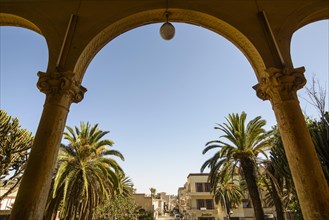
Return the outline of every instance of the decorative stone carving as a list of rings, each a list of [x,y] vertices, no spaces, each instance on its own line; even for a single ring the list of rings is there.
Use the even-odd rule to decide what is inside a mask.
[[[79,82],[75,79],[75,73],[71,72],[52,72],[50,73],[38,72],[39,79],[37,83],[37,86],[39,90],[47,95],[47,96],[56,98],[60,99],[62,95],[63,96],[68,99],[68,101],[76,103],[80,102],[83,98],[84,94],[87,90],[85,87],[81,86]]]
[[[256,91],[258,97],[263,100],[270,100],[274,104],[284,101],[291,100],[297,100],[297,90],[301,89],[306,83],[306,80],[303,73],[304,73],[305,69],[304,67],[294,69],[288,68],[279,69],[272,67],[267,69],[266,69],[260,79],[259,83],[253,87]]]

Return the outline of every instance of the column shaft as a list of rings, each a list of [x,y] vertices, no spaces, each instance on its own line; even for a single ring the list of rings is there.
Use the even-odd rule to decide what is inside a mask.
[[[286,68],[282,69],[272,68],[268,68],[262,76],[259,84],[254,87],[259,97],[264,100],[270,100],[277,120],[289,165],[303,214],[304,220],[325,220],[329,219],[329,189],[313,143],[298,101],[297,94],[297,90],[302,88],[306,84],[306,80],[303,74],[305,68],[292,69]]]
[[[280,105],[274,105],[273,109],[275,113],[285,150],[291,172],[304,218],[304,219],[321,220],[329,219],[329,194],[328,187],[311,138],[298,102],[294,100],[284,102]]]
[[[59,73],[46,73],[38,72],[39,80],[37,85],[41,92],[46,93],[46,99],[43,111],[36,134],[27,164],[11,215],[10,219],[15,220],[42,220],[51,183],[54,167],[57,157],[58,151],[70,106],[72,102],[77,102],[81,101],[86,90],[80,83],[75,80],[75,74],[71,72]]]
[[[50,105],[45,104],[43,112],[35,138],[33,145],[19,190],[15,202],[11,215],[11,219],[17,219],[33,220],[42,219],[47,199],[50,186],[53,169],[57,158],[57,155],[68,112],[67,108],[63,108],[62,106]]]

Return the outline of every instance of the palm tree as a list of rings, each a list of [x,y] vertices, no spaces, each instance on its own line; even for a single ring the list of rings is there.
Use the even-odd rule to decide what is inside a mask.
[[[215,154],[202,165],[201,170],[202,172],[206,167],[210,167],[210,179],[216,173],[225,172],[223,173],[229,172],[233,173],[237,167],[241,166],[247,185],[248,191],[252,201],[256,219],[260,220],[264,219],[264,214],[260,197],[260,194],[257,186],[256,177],[256,160],[259,154],[262,154],[267,157],[265,150],[269,148],[268,140],[269,133],[264,130],[264,128],[266,121],[262,120],[260,116],[257,117],[252,120],[245,126],[245,122],[247,116],[245,112],[242,112],[241,115],[237,114],[230,114],[226,120],[227,122],[222,125],[218,124],[215,128],[225,133],[219,138],[221,139],[208,142],[203,152],[203,155],[212,149],[218,149]]]
[[[151,197],[153,198],[154,197],[156,193],[156,189],[152,187],[149,189],[151,193]]]
[[[60,146],[60,150],[57,162],[56,171],[52,183],[46,210],[45,219],[56,219],[57,210],[59,210],[59,219],[92,219],[96,207],[111,196],[119,186],[119,178],[123,172],[119,165],[112,157],[112,155],[124,160],[123,156],[120,152],[108,148],[113,145],[113,141],[106,139],[101,139],[110,132],[105,132],[99,129],[97,124],[93,126],[80,122],[80,129],[76,126],[74,130],[70,127],[66,126],[68,132],[64,132],[64,138],[69,144]]]
[[[238,206],[241,202],[242,197],[243,199],[243,191],[241,188],[239,182],[238,184],[238,179],[232,178],[232,174],[225,174],[221,173],[218,175],[221,175],[220,182],[213,186],[211,183],[211,188],[214,195],[215,202],[218,204],[221,203],[222,207],[224,207],[228,219],[230,219],[231,210],[230,210],[232,206]]]
[[[285,177],[280,175],[279,171],[274,167],[273,163],[269,160],[268,161],[264,161],[263,169],[264,169],[262,174],[260,174],[261,176],[261,180],[264,184],[267,190],[267,192],[265,196],[265,203],[269,206],[273,206],[274,204],[276,211],[276,219],[279,220],[284,220],[284,207],[283,200],[288,197],[284,197],[286,196],[288,192],[285,187],[286,185]]]
[[[134,192],[134,185],[131,179],[123,173],[122,173],[118,175],[119,179],[119,186],[116,192],[116,193],[121,195],[124,196],[131,196]]]

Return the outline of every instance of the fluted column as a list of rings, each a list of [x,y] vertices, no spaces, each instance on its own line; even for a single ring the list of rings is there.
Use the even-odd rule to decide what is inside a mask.
[[[43,218],[43,214],[45,207],[53,173],[53,169],[57,158],[58,151],[66,121],[70,106],[72,102],[78,102],[82,100],[86,89],[80,85],[80,83],[75,80],[74,73],[70,72],[61,72],[48,73],[38,72],[39,80],[37,84],[40,91],[46,94],[46,99],[43,111],[31,151],[24,174],[11,215],[11,220],[38,220]]]
[[[260,80],[260,83],[255,86],[258,97],[264,100],[270,100],[275,114],[282,139],[295,186],[302,210],[303,215],[305,220],[325,220],[329,219],[329,190],[309,132],[297,98],[297,90],[301,89],[306,84],[306,80],[304,76],[304,67],[296,69],[283,68],[285,69],[270,68],[266,70]]]

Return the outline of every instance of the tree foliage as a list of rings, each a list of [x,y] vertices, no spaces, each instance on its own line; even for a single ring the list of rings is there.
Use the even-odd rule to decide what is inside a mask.
[[[138,206],[133,197],[134,188],[131,179],[123,175],[120,179],[121,190],[116,191],[114,195],[108,200],[103,202],[97,209],[95,219],[102,220],[114,219],[117,220],[133,220],[140,219],[149,220],[153,220],[153,212],[146,211],[139,206]]]
[[[215,202],[218,203],[216,204],[221,203],[222,207],[225,209],[228,219],[230,219],[231,209],[231,207],[238,207],[241,202],[244,195],[244,191],[240,186],[240,184],[238,178],[234,178],[235,175],[229,174],[225,174],[221,173],[220,175],[222,175],[220,179],[219,177],[219,181],[216,185],[212,187],[212,191],[214,195]]]
[[[152,199],[154,197],[156,193],[156,189],[152,187],[150,188],[149,188],[151,195]]]
[[[268,140],[269,133],[265,131],[264,127],[267,122],[259,116],[250,121],[246,125],[246,120],[247,114],[243,111],[241,115],[237,114],[229,114],[228,118],[226,118],[227,123],[221,124],[214,128],[217,129],[224,133],[218,140],[211,141],[207,143],[203,153],[204,154],[213,149],[218,149],[213,156],[202,165],[201,170],[202,172],[206,167],[210,167],[210,184],[214,187],[220,183],[220,178],[223,178],[227,174],[231,172],[232,176],[237,168],[242,168],[243,176],[245,178],[250,196],[253,204],[255,215],[257,219],[264,219],[264,215],[260,198],[260,194],[258,188],[256,180],[257,179],[256,164],[259,154],[263,154],[266,158],[266,150],[270,147]]]
[[[4,187],[8,189],[4,194],[0,195],[0,201],[16,189],[18,186],[22,177],[25,168],[29,153],[31,147],[33,142],[33,138],[32,133],[26,130],[27,129],[22,129],[17,118],[13,118],[7,115],[5,111],[0,109],[0,187]]]
[[[328,183],[329,185],[329,112],[325,112],[321,118],[320,120],[309,120],[308,122],[308,126],[312,139],[313,142],[315,146],[317,154],[325,176]]]
[[[277,127],[273,127],[273,135],[271,141],[273,146],[270,151],[270,166],[273,167],[273,172],[270,172],[271,176],[270,179],[276,184],[270,187],[275,187],[276,192],[280,198],[283,208],[285,212],[293,212],[296,220],[303,219],[297,195],[293,181],[287,158],[285,153],[284,146],[282,141],[281,136]],[[275,204],[275,198],[273,195],[273,189],[270,188],[269,191],[270,193],[266,200],[269,204],[272,200]]]
[[[67,131],[64,134],[64,139],[68,141],[67,145],[61,145],[54,177],[52,183],[48,201],[45,219],[56,219],[57,210],[59,210],[59,219],[92,219],[94,215],[96,207],[107,200],[118,191],[124,190],[120,185],[120,179],[123,175],[123,170],[113,158],[115,156],[123,160],[124,158],[120,152],[108,148],[113,145],[113,141],[106,139],[101,139],[110,132],[105,132],[99,129],[97,124],[92,126],[88,123],[81,122],[80,127],[73,128],[66,126]]]
[[[114,195],[113,197],[98,208],[96,217],[100,220],[114,219],[117,220],[136,220],[139,215],[138,209],[137,205],[131,195],[123,196],[125,195],[119,194],[118,195]]]

